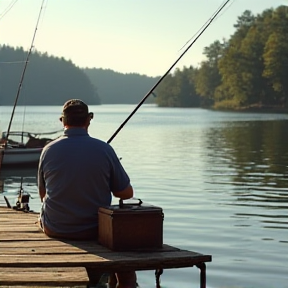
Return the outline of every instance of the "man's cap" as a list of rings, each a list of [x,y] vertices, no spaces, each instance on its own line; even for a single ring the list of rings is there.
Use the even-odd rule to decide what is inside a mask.
[[[82,100],[78,99],[72,99],[67,101],[66,101],[63,106],[62,115],[61,115],[62,117],[66,116],[79,117],[84,117],[88,116],[89,113],[87,104],[85,104]]]

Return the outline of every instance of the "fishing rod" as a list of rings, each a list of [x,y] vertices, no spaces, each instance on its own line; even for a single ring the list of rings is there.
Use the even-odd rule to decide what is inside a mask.
[[[231,0],[226,0],[214,13],[210,19],[211,20],[208,20],[204,26],[204,28],[201,28],[200,31],[198,35],[184,51],[172,65],[166,72],[155,84],[148,92],[125,120],[123,122],[110,138],[106,143],[110,143],[121,130],[124,126],[136,112],[151,94],[155,95],[153,92],[155,89],[170,72],[179,61],[186,53],[198,39],[210,25],[213,21],[229,2]]]
[[[36,35],[36,31],[37,33],[38,26],[42,12],[45,0],[43,0],[41,5],[37,21],[30,48],[27,54],[26,61],[25,60],[24,68],[21,75],[19,84],[12,111],[8,127],[5,139],[4,140],[3,149],[1,149],[0,158],[0,170],[2,165],[2,164],[5,153],[4,152],[7,147],[8,143],[8,138],[9,136],[12,123],[16,107],[19,97],[23,82],[25,74],[29,60],[32,50],[34,46],[34,42]]]
[[[13,119],[16,107],[19,97],[23,82],[30,56],[32,52],[33,46],[34,48],[34,43],[36,35],[38,28],[39,23],[43,8],[45,0],[42,0],[42,2],[35,28],[31,44],[29,51],[28,51],[24,66],[24,68],[21,75],[20,80],[18,87],[18,88],[14,103],[13,108],[10,119],[6,135],[6,140],[8,140]],[[7,144],[7,143],[8,142],[4,143]]]

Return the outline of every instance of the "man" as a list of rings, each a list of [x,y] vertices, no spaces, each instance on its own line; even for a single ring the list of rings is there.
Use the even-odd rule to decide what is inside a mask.
[[[87,130],[94,113],[88,112],[88,106],[82,101],[78,99],[71,99],[64,104],[60,119],[64,127],[64,135],[45,146],[40,157],[38,171],[38,187],[42,205],[40,216],[42,229],[48,236],[82,240],[89,239],[98,239],[98,207],[111,205],[112,193],[116,198],[127,199],[133,197],[133,191],[129,177],[122,166],[113,148],[108,144],[98,139],[90,137]],[[118,283],[116,287],[123,288],[136,288],[136,275],[134,271],[126,273],[117,273]],[[91,285],[96,283],[99,275],[92,277],[92,272],[87,269]],[[114,287],[111,280],[110,288]]]

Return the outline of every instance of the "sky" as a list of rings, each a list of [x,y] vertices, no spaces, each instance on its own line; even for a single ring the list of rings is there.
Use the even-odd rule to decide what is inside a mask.
[[[229,39],[235,30],[234,25],[245,10],[250,10],[255,15],[260,14],[266,9],[275,8],[281,5],[288,5],[288,0],[230,0],[222,11],[178,62],[174,64],[187,47],[192,43],[205,24],[211,19],[214,14],[226,1],[222,0],[44,0],[0,0],[0,45],[8,45],[14,47],[22,47],[28,51],[31,47],[33,36],[36,30],[33,50],[43,53],[47,52],[49,56],[62,57],[71,61],[80,68],[98,68],[109,69],[122,73],[136,73],[149,76],[162,76],[174,65],[171,71],[192,65],[196,67],[204,60],[203,49],[217,40]],[[38,26],[37,20],[40,14]]]

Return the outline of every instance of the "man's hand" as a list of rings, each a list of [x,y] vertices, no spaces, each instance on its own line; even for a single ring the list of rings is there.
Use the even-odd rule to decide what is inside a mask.
[[[132,198],[134,194],[133,187],[129,184],[125,189],[121,191],[113,192],[111,193],[116,197],[124,200],[127,199]]]

